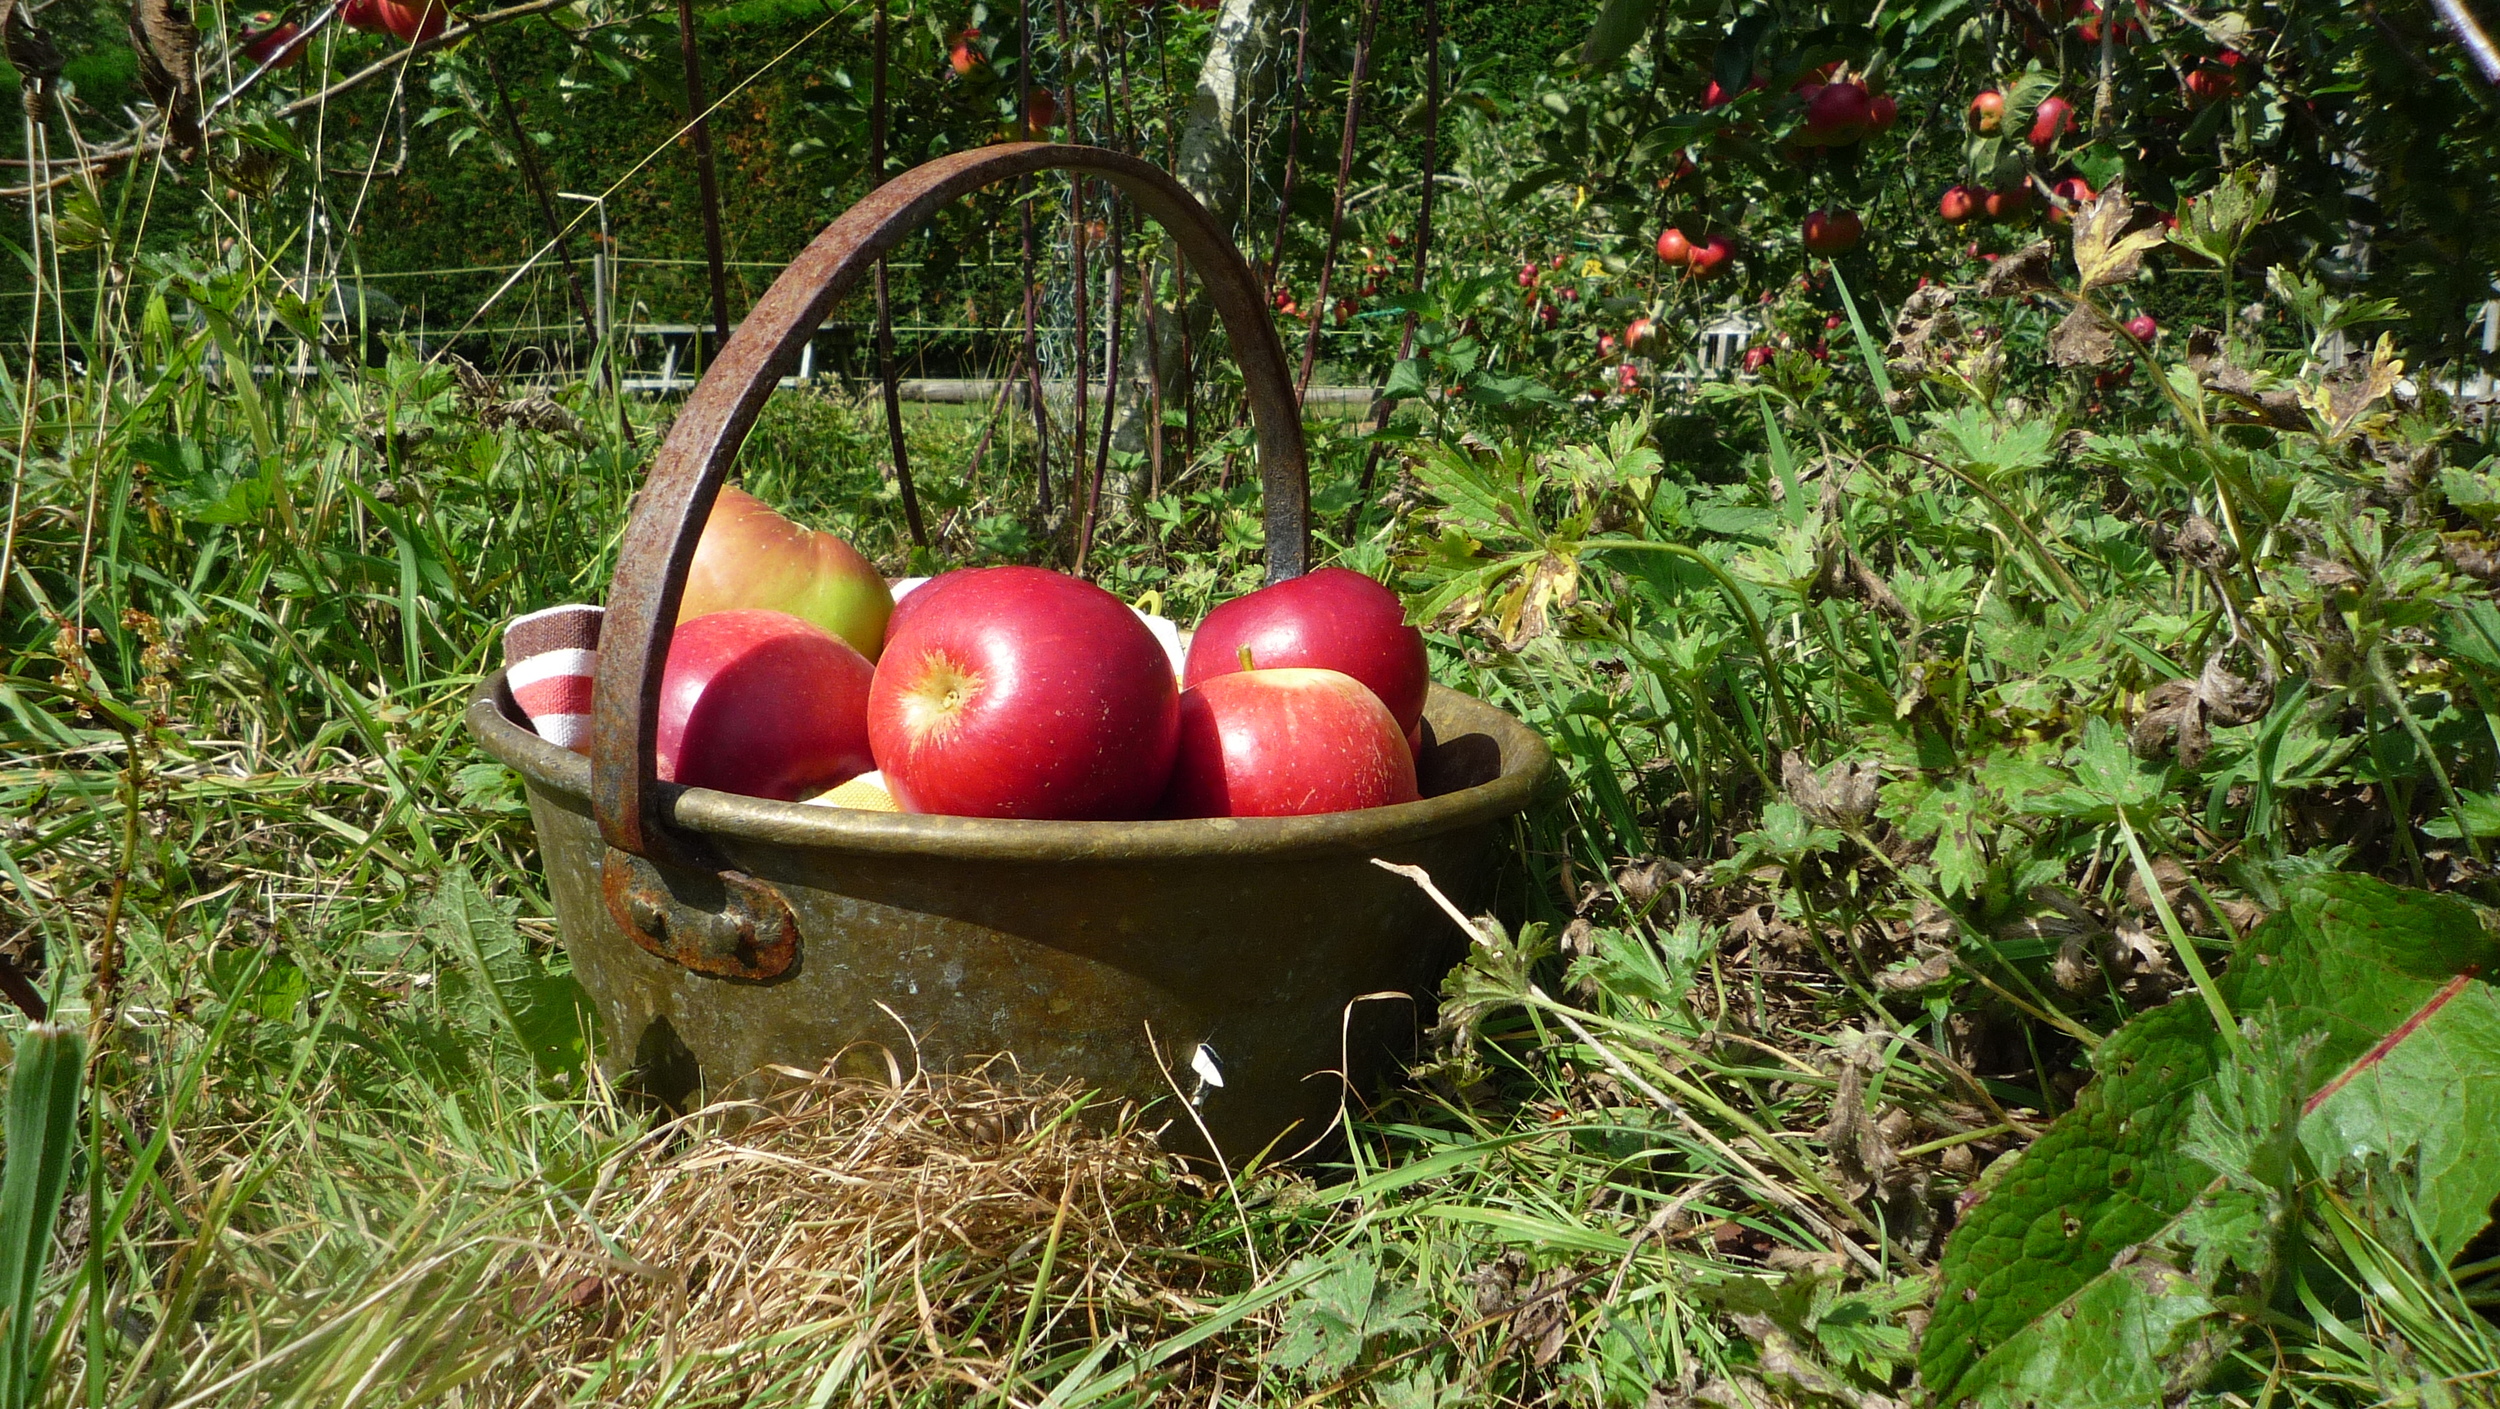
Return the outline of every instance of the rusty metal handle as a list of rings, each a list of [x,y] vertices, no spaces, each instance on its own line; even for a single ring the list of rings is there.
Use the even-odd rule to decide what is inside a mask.
[[[659,450],[621,544],[601,633],[590,756],[593,812],[607,845],[624,854],[715,872],[721,864],[670,828],[656,771],[657,710],[668,646],[692,558],[729,465],[780,378],[794,369],[804,342],[870,269],[947,203],[996,182],[1059,169],[1109,181],[1166,230],[1193,267],[1228,332],[1242,372],[1260,451],[1270,582],[1298,576],[1308,568],[1308,478],[1298,399],[1258,282],[1213,216],[1166,172],[1139,159],[1102,148],[1018,142],[961,152],[927,162],[883,185],[841,215],[796,257],[755,305],[691,393]]]

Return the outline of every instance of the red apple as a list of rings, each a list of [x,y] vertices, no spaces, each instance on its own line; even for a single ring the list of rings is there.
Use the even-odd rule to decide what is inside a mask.
[[[1626,351],[1634,353],[1645,351],[1654,339],[1655,326],[1653,321],[1644,315],[1628,321],[1620,342]]]
[[[1775,359],[1775,351],[1770,345],[1757,345],[1747,350],[1743,359],[1743,369],[1749,373],[1758,373]]]
[[[1734,246],[1724,235],[1712,235],[1704,243],[1694,246],[1688,261],[1688,270],[1692,277],[1705,279],[1716,276],[1734,256]]]
[[[1993,134],[2001,130],[2005,105],[2004,96],[1995,90],[1984,90],[1975,96],[1970,106],[1970,126],[1983,135]]]
[[[873,661],[881,649],[893,603],[884,579],[869,561],[836,535],[802,527],[737,487],[723,487],[714,504],[690,568],[678,618],[681,623],[711,613],[741,608],[757,608],[790,613],[837,635]]]
[[[1530,261],[1520,269],[1515,277],[1517,285],[1524,289],[1534,289],[1540,280],[1540,265]]]
[[[2007,220],[2015,218],[2028,211],[2032,203],[2033,193],[2029,184],[2017,182],[2002,189],[1987,193],[1983,201],[1984,212],[1992,220]]]
[[[1683,266],[1689,259],[1692,249],[1690,242],[1679,228],[1670,227],[1661,233],[1656,244],[1658,256],[1662,263],[1672,266]]]
[[[976,47],[982,32],[976,27],[965,28],[953,37],[949,53],[949,64],[958,77],[969,77],[985,62],[984,57]]]
[[[912,593],[907,602],[929,593],[892,637],[879,663],[867,708],[875,760],[901,808],[913,812],[1024,819],[1113,820],[1143,817],[1154,807],[1168,781],[1178,728],[1177,687],[1166,651],[1137,614],[1115,596],[1078,578],[1036,568],[1006,567],[944,577]]]
[[[2149,315],[2137,315],[2127,321],[2125,325],[2127,332],[2138,341],[2149,345],[2158,337],[2160,329],[2156,320]]]
[[[2029,134],[2029,141],[2036,148],[2050,147],[2074,130],[2073,106],[2062,97],[2052,95],[2042,100],[2035,111],[2035,119]]]
[[[1812,93],[1806,104],[1805,131],[1808,142],[1825,145],[1849,145],[1862,137],[1871,119],[1871,107],[1868,93],[1862,84],[1853,81],[1826,84]]]
[[[2079,208],[2092,202],[2096,194],[2083,177],[2065,177],[2052,184],[2052,192],[2065,206],[2052,205],[2049,209],[2050,218],[2057,223],[2065,223],[2069,218],[2071,208]]]
[[[1026,112],[1026,130],[1028,136],[1039,140],[1061,121],[1057,96],[1047,88],[1030,89]]]
[[[1981,197],[1966,185],[1956,184],[1945,191],[1939,201],[1939,211],[1943,219],[1950,223],[1959,224],[1969,221],[1980,212]]]
[[[749,609],[719,612],[680,622],[672,634],[663,678],[657,730],[658,777],[666,781],[794,802],[873,768],[866,714],[874,669],[859,651],[817,626],[782,612]]]
[[[252,15],[242,36],[242,47],[247,58],[255,65],[271,65],[278,68],[290,67],[300,62],[304,55],[304,45],[292,42],[301,30],[293,22],[282,22],[272,13],[264,11]]]
[[[1214,677],[1248,669],[1307,667],[1339,671],[1369,687],[1387,708],[1403,734],[1421,717],[1429,684],[1427,655],[1420,630],[1406,623],[1403,605],[1391,590],[1361,573],[1331,566],[1260,589],[1217,606],[1194,633],[1185,669],[1185,683],[1193,688]]]
[[[385,0],[345,0],[339,11],[339,20],[351,28],[366,33],[385,33],[389,30],[380,9]]]
[[[1827,256],[1840,254],[1856,246],[1863,236],[1863,222],[1855,212],[1818,210],[1809,214],[1803,225],[1803,243],[1810,252]]]
[[[401,3],[397,0],[377,0],[377,10],[386,30],[404,44],[424,42],[440,35],[448,25],[448,11],[442,0],[413,0],[409,3]]]
[[[1376,695],[1359,681],[1335,670],[1283,667],[1215,675],[1181,694],[1179,744],[1162,812],[1171,817],[1291,816],[1355,810],[1417,800],[1415,759],[1406,736]]]
[[[1898,113],[1898,105],[1896,100],[1888,94],[1876,94],[1869,99],[1868,130],[1879,133],[1887,131],[1896,124]]]

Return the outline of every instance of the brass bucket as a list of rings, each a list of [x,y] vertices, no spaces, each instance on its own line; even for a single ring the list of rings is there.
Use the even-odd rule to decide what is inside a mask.
[[[1552,763],[1543,741],[1507,713],[1437,685],[1427,702],[1420,802],[1308,817],[1121,822],[1039,822],[847,811],[661,784],[655,777],[656,708],[668,642],[691,555],[735,451],[809,334],[870,267],[944,204],[997,181],[1058,169],[1110,181],[1166,228],[1197,270],[1241,360],[1261,452],[1270,581],[1299,575],[1307,561],[1307,473],[1296,398],[1257,284],[1209,213],[1158,168],[1102,149],[1024,142],[932,160],[878,189],[831,224],[775,281],[693,391],[659,451],[623,541],[602,630],[591,753],[586,759],[531,732],[499,672],[481,683],[466,718],[485,750],[523,776],[563,940],[604,1025],[603,1065],[676,1103],[776,1065],[805,1068],[876,1048],[935,1069],[1006,1052],[1024,1069],[1172,1111],[1168,1139],[1194,1153],[1287,1155],[1325,1140],[1344,1099],[1395,1062],[1464,938],[1418,886],[1372,861],[1420,866],[1461,906],[1482,900],[1497,825],[1525,807]]]

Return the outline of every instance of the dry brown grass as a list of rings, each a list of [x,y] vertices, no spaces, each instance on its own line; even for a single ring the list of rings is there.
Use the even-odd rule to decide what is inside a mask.
[[[999,1395],[1030,1403],[1094,1346],[1115,1346],[1092,1368],[1107,1373],[1126,1363],[1117,1346],[1139,1349],[1202,1313],[1233,1264],[1188,1251],[1209,1193],[1138,1127],[1135,1111],[1088,1108],[1073,1090],[1030,1082],[1003,1062],[969,1074],[915,1076],[898,1083],[789,1071],[790,1084],[763,1101],[715,1107],[654,1135],[608,1167],[556,1252],[542,1261],[539,1297],[563,1300],[519,1363],[537,1383],[517,1391],[517,1402],[848,1404],[951,1401]],[[1191,1361],[1163,1367],[1185,1384],[1202,1368]]]

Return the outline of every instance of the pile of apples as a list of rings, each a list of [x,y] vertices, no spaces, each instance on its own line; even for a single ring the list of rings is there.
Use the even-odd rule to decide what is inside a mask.
[[[1089,581],[1027,566],[960,570],[926,580],[896,600],[875,567],[837,536],[800,527],[741,490],[723,489],[697,548],[666,661],[658,722],[658,776],[667,781],[783,800],[810,799],[873,769],[902,811],[996,818],[1075,820],[1304,815],[1416,801],[1421,718],[1429,684],[1424,643],[1394,594],[1367,576],[1332,567],[1250,593],[1214,608],[1178,657],[1135,610]]]

